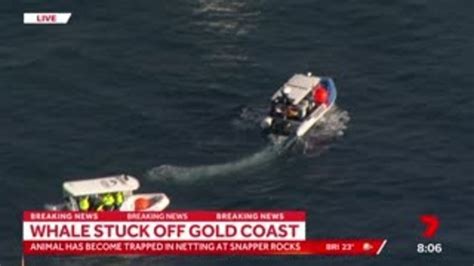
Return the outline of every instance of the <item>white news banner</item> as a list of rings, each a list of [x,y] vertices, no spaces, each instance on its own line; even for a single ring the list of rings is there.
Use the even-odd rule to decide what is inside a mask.
[[[23,23],[26,24],[66,24],[68,23],[71,16],[71,13],[24,13],[23,16]]]

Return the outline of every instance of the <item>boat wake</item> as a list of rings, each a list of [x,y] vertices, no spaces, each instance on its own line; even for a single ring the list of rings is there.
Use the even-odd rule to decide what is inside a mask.
[[[219,164],[192,166],[188,167],[184,166],[168,165],[167,164],[156,167],[148,171],[147,176],[150,180],[167,182],[188,183],[203,179],[229,175],[244,171],[248,171],[265,165],[273,161],[284,153],[295,150],[303,150],[303,154],[307,156],[317,156],[328,149],[330,143],[336,138],[343,136],[350,118],[348,112],[334,106],[325,116],[322,120],[315,125],[303,139],[292,138],[274,140],[270,145],[251,155],[238,160]],[[253,128],[258,127],[262,117],[266,114],[263,109],[256,109],[244,108],[240,116],[240,120],[233,121],[233,125],[241,129],[248,129],[251,124]]]
[[[322,117],[320,121],[315,124],[311,130],[301,139],[296,140],[296,145],[291,145],[295,143],[287,143],[285,147],[295,146],[295,150],[302,150],[303,154],[309,156],[313,156],[318,155],[328,149],[330,145],[336,139],[344,136],[350,117],[348,112],[335,105]],[[241,111],[239,118],[234,120],[231,124],[238,130],[245,130],[258,128],[260,123],[266,116],[266,109],[261,107],[254,108],[244,107]],[[271,139],[275,143],[279,143],[282,139]]]
[[[271,145],[249,156],[236,161],[228,162],[220,164],[193,166],[192,167],[169,165],[163,165],[154,168],[147,172],[147,177],[151,180],[156,180],[168,182],[178,182],[182,183],[191,182],[202,179],[228,175],[245,170],[249,170],[256,167],[265,165],[274,159],[284,151],[282,145]]]

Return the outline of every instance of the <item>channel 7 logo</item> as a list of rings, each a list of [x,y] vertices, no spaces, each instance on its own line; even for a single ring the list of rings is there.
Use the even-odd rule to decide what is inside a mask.
[[[429,214],[425,214],[420,216],[420,221],[425,225],[425,229],[422,235],[423,235],[424,238],[433,238],[437,232],[439,228],[440,224],[439,218],[435,215]]]

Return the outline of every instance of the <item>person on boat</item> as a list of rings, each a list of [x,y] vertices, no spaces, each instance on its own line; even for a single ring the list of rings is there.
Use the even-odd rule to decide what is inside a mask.
[[[80,198],[79,203],[79,207],[80,211],[86,212],[87,211],[90,209],[90,204],[89,199],[87,196],[85,197]]]
[[[328,92],[327,88],[322,84],[320,82],[315,88],[313,92],[313,99],[314,103],[318,106],[322,104],[327,104],[329,95]]]
[[[90,206],[91,204],[90,208],[94,210],[98,210],[97,209],[101,204],[101,197],[100,199],[99,195],[95,194],[94,195],[90,195]]]
[[[292,104],[292,101],[290,97],[289,96],[291,92],[292,91],[290,87],[285,87],[281,92],[280,94],[281,95],[276,98],[277,103],[283,104],[284,106],[288,106]]]
[[[291,92],[291,88],[289,87],[284,87],[284,88],[276,98],[272,101],[271,112],[272,115],[276,114],[281,115],[285,118],[286,118],[288,107],[292,105],[292,100],[289,96]]]
[[[115,205],[115,200],[113,195],[109,193],[106,194],[101,197],[101,201],[99,205],[96,209],[96,211],[103,211],[105,210],[110,211],[114,209]]]
[[[115,194],[115,205],[116,209],[119,209],[121,206],[124,200],[124,196],[123,192],[118,192],[116,193]]]

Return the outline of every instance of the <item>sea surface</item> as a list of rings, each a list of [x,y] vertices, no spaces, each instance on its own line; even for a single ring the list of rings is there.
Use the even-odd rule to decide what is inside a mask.
[[[142,192],[164,191],[171,197],[170,209],[299,209],[308,211],[307,238],[388,238],[388,243],[383,253],[377,258],[299,256],[281,257],[26,257],[26,265],[343,265],[472,265],[474,261],[474,63],[474,2],[469,0],[331,1],[209,0],[143,1],[106,0],[40,1],[5,1],[0,9],[0,266],[20,265],[22,235],[21,216],[23,210],[43,208],[43,204],[60,201],[62,184],[66,180],[126,173],[139,177]],[[276,150],[260,133],[258,121],[264,115],[271,94],[292,75],[310,71],[317,75],[333,77],[338,89],[337,106],[308,138],[283,152]],[[69,25],[38,26],[22,24],[22,12],[73,12]],[[433,239],[422,239],[423,226],[419,221],[420,214],[437,214],[441,221],[440,231]],[[438,255],[417,255],[416,243],[443,243],[443,252]]]

